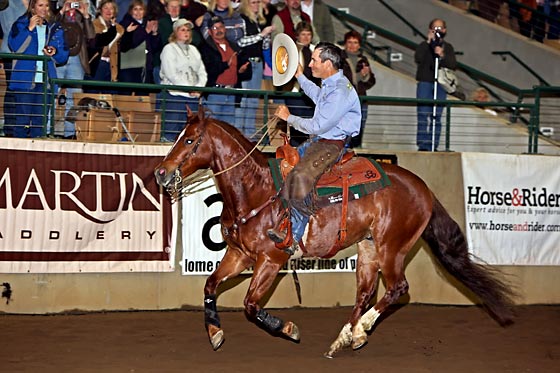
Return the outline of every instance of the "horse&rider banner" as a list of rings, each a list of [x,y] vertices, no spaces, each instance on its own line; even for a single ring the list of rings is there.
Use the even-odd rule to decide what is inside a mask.
[[[560,157],[533,155],[511,155],[476,153],[462,153],[462,159],[467,237],[470,251],[487,264],[510,265],[560,265]]]
[[[172,206],[168,198],[155,182],[153,170],[167,152],[169,147],[147,145],[86,143],[45,140],[34,141],[26,139],[0,139],[0,273],[40,273],[174,271],[177,208]]]

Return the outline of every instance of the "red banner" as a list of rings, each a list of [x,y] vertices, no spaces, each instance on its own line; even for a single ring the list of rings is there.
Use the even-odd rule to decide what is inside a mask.
[[[14,139],[0,139],[0,269],[2,273],[30,273],[144,271],[173,271],[174,261],[176,228],[174,211],[166,194],[161,192],[153,176],[153,170],[168,150],[167,146],[156,145],[104,144]]]

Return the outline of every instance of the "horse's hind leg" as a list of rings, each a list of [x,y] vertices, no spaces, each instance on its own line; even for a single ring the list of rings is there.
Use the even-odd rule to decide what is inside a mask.
[[[210,342],[215,351],[224,343],[224,335],[217,310],[216,297],[216,290],[220,283],[236,276],[253,263],[251,259],[240,251],[230,247],[226,252],[222,260],[217,268],[207,280],[204,289],[205,326],[207,331]]]
[[[353,332],[353,339],[352,348],[357,349],[363,346],[367,340],[367,333],[372,327],[378,318],[390,305],[395,303],[400,297],[408,292],[409,286],[404,274],[404,261],[406,254],[412,245],[411,241],[402,252],[392,252],[382,249],[380,252],[380,268],[385,280],[386,290],[384,295],[372,308],[362,315],[354,327]]]
[[[375,292],[378,278],[379,264],[372,240],[366,239],[358,243],[358,250],[356,271],[357,285],[356,301],[349,322],[345,324],[335,341],[331,344],[330,349],[324,356],[332,358],[334,354],[343,348],[352,345],[357,349],[356,345],[363,345],[367,340],[367,335],[364,333],[353,336],[353,326],[359,325],[359,321],[370,301],[372,296]]]

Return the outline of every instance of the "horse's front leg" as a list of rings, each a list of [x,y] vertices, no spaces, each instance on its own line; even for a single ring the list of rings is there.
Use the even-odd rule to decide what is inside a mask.
[[[291,340],[300,341],[300,336],[298,327],[291,321],[286,322],[275,316],[270,315],[267,311],[260,307],[259,302],[271,287],[278,274],[280,269],[287,259],[286,254],[278,250],[277,252],[259,255],[247,294],[244,301],[245,308],[247,315],[264,329],[274,335],[283,335]]]
[[[216,297],[216,291],[219,284],[230,278],[234,277],[253,264],[253,260],[240,250],[230,247],[226,252],[218,267],[208,278],[205,285],[204,292],[205,325],[211,345],[215,351],[224,343],[224,335],[217,310]]]
[[[362,321],[362,316],[374,293],[377,285],[379,265],[373,241],[365,239],[358,243],[358,250],[356,272],[357,286],[356,301],[350,318],[347,324],[344,325],[338,336],[331,345],[329,351],[324,355],[329,358],[333,358],[334,354],[342,349],[351,345],[354,349],[358,349],[367,342],[367,336],[366,332],[371,326],[367,327]]]

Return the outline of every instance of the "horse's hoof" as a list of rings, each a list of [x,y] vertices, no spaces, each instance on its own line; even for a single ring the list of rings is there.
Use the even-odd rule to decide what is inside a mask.
[[[225,340],[223,330],[220,330],[210,338],[210,341],[214,351],[218,350],[223,344]]]
[[[287,322],[282,330],[282,333],[286,336],[292,340],[297,342],[300,341],[300,334],[299,329],[296,324],[290,321],[291,322]]]
[[[332,354],[329,350],[329,352],[324,353],[324,355],[323,355],[325,358],[332,359],[334,358],[333,353]]]
[[[363,337],[365,338],[359,338],[361,339],[352,342],[352,348],[353,350],[357,350],[363,347],[368,343],[367,338]]]

